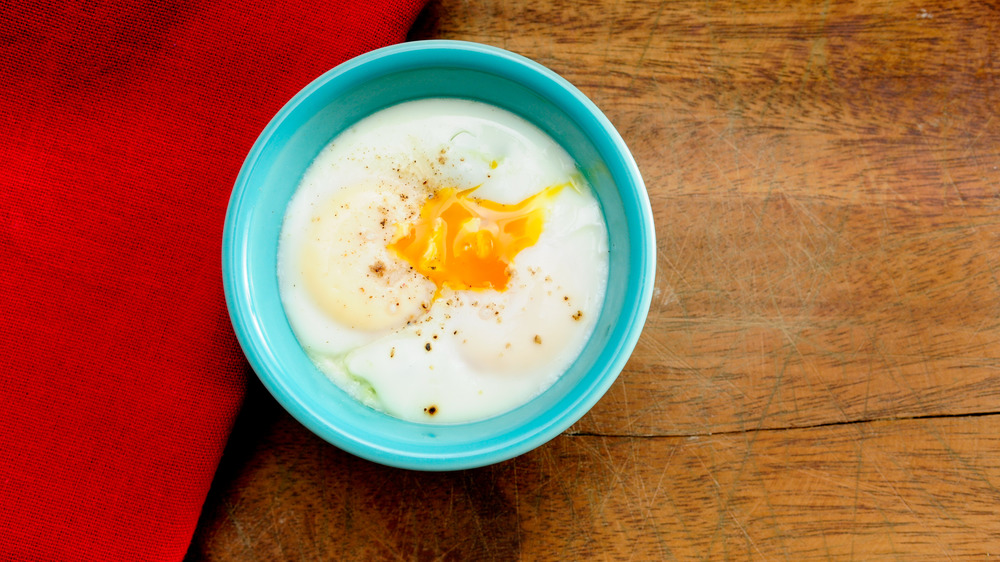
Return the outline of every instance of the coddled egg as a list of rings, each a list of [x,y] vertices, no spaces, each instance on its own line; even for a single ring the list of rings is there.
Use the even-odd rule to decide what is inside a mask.
[[[604,297],[608,265],[607,233],[599,205],[569,155],[541,130],[511,113],[484,103],[453,99],[430,99],[402,103],[368,117],[336,137],[311,163],[286,211],[279,243],[278,274],[282,302],[294,333],[313,362],[332,380],[363,403],[402,419],[429,422],[463,422],[494,416],[524,403],[550,386],[572,363],[592,333]]]

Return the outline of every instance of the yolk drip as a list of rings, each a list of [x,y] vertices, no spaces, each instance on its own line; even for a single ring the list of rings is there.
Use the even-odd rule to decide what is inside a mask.
[[[454,188],[442,188],[422,206],[418,218],[414,223],[399,225],[397,234],[388,247],[438,286],[438,294],[443,287],[459,290],[505,290],[510,279],[508,266],[520,251],[535,244],[538,240],[544,224],[546,207],[565,184],[551,186],[518,203],[509,205],[472,197],[471,193],[477,188],[460,191]]]

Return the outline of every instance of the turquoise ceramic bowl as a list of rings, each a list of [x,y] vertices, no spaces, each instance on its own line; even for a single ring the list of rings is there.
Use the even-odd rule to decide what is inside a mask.
[[[637,166],[621,137],[600,110],[571,84],[543,66],[511,52],[479,44],[453,41],[424,41],[388,47],[355,58],[322,75],[288,102],[262,132],[246,159],[235,184],[227,212],[223,242],[223,270],[226,300],[235,332],[252,367],[277,401],[310,430],[339,448],[377,463],[418,470],[455,470],[497,463],[536,448],[566,430],[596,403],[619,375],[639,338],[650,302],[655,266],[654,230],[648,197]],[[570,153],[597,193],[609,228],[610,270],[607,295],[596,329],[582,355],[552,387],[524,406],[481,422],[447,425],[431,425],[402,421],[358,404],[316,369],[299,345],[289,325],[280,300],[276,272],[277,246],[284,210],[305,170],[320,150],[349,125],[378,110],[400,102],[427,97],[455,97],[483,101],[512,111],[543,129]]]

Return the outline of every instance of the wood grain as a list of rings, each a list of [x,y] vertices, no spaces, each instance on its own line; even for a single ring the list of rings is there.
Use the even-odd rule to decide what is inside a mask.
[[[725,559],[832,560],[941,560],[1000,556],[1000,489],[1000,415],[865,422],[797,429],[739,432],[708,436],[644,437],[565,434],[540,449],[492,467],[451,473],[422,473],[397,470],[369,463],[337,450],[307,432],[269,400],[255,414],[259,420],[240,424],[260,431],[238,435],[250,448],[248,457],[223,465],[224,483],[210,500],[191,558],[214,560],[585,560],[721,560]]]
[[[650,2],[586,2],[577,16],[564,20],[565,5],[528,2],[447,3],[424,32],[436,37],[492,42],[544,62],[578,86],[604,109],[636,156],[650,192],[659,243],[657,293],[643,339],[620,384],[578,429],[607,432],[623,427],[642,434],[703,432],[993,410],[1000,401],[1000,202],[1000,52],[1000,8],[994,3],[947,5],[892,1],[858,3]]]
[[[351,457],[309,435],[255,386],[208,502],[189,557],[193,559],[400,559],[404,560],[727,559],[980,559],[1000,555],[1000,442],[1000,5],[993,1],[961,2],[892,0],[804,2],[434,0],[421,16],[411,38],[465,39],[500,46],[533,58],[568,78],[601,107],[632,149],[649,190],[659,243],[656,288],[647,326],[625,371],[601,403],[566,433],[537,451],[493,467],[450,474],[421,474],[384,468]]]

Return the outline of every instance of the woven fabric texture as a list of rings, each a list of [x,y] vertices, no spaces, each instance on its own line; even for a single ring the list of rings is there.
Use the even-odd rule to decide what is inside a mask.
[[[0,560],[178,560],[184,556],[243,395],[248,372],[226,312],[220,270],[221,236],[228,197],[243,159],[263,127],[289,98],[320,74],[355,55],[404,39],[424,0],[254,2],[249,0],[116,2],[6,2],[0,13],[0,363]]]

